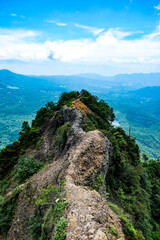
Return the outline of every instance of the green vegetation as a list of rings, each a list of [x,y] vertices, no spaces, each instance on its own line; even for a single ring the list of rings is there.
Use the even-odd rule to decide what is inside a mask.
[[[64,240],[66,236],[66,232],[65,230],[67,226],[67,221],[63,216],[59,221],[55,227],[55,232],[53,238],[53,240]]]
[[[44,163],[41,162],[37,160],[32,157],[24,157],[26,158],[21,158],[18,162],[14,169],[14,173],[15,179],[17,179],[19,184],[24,183],[29,177],[34,176],[32,175],[38,172],[38,171],[44,167]]]
[[[0,105],[1,109],[0,116],[0,149],[4,149],[3,148],[17,139],[23,121],[27,121],[30,123],[35,116],[36,110],[44,107],[46,102],[54,101],[56,102],[62,91],[71,91],[76,90],[80,91],[83,88],[88,90],[104,100],[111,106],[113,107],[117,119],[120,123],[122,128],[128,132],[130,125],[132,128],[132,135],[136,138],[142,152],[146,152],[151,158],[159,158],[160,138],[159,132],[160,128],[159,120],[160,114],[160,97],[159,77],[154,74],[143,75],[143,74],[119,76],[113,77],[108,79],[100,76],[93,77],[69,76],[61,76],[49,77],[43,76],[43,79],[15,74],[5,70],[1,70],[0,73],[1,89],[0,94],[1,100]],[[152,86],[154,81],[156,87],[141,88],[149,85]],[[18,87],[18,89],[7,88],[8,85],[14,87]],[[73,94],[73,99],[77,98],[75,91]],[[140,90],[132,91],[136,89]]]
[[[40,235],[41,237],[41,227],[43,223],[43,220],[39,212],[37,210],[35,213],[30,215],[29,220],[29,226],[30,236],[31,236],[33,240],[37,240]]]
[[[53,186],[54,185],[50,185],[45,189],[43,189],[39,190],[39,195],[38,197],[34,197],[36,208],[35,213],[30,216],[28,224],[29,224],[30,236],[31,236],[33,240],[36,239],[45,240],[52,235],[54,228],[54,232],[53,239],[56,240],[61,240],[65,239],[66,234],[65,230],[67,225],[67,221],[63,216],[63,212],[67,204],[67,202],[62,200],[65,194],[64,187],[64,181],[61,181],[59,187]]]
[[[37,127],[37,128],[34,127],[30,128],[28,122],[23,122],[22,127],[22,131],[21,129],[19,140],[24,150],[31,145],[37,141],[38,141],[38,140],[40,136],[40,128]]]
[[[98,99],[93,97],[89,93],[85,91],[85,100],[83,100],[83,94],[81,99],[89,108],[90,106],[94,114],[89,114],[84,118],[83,129],[86,131],[97,129],[101,130],[110,140],[112,142],[113,150],[113,154],[110,160],[110,165],[106,179],[106,188],[110,195],[110,200],[117,203],[126,212],[132,216],[132,220],[130,224],[123,219],[122,220],[126,229],[126,235],[132,239],[138,239],[157,240],[156,235],[160,234],[160,230],[158,216],[160,215],[159,211],[160,207],[159,203],[160,195],[160,188],[159,175],[158,171],[160,162],[154,161],[146,161],[143,165],[140,160],[140,151],[138,146],[136,143],[135,138],[126,134],[124,130],[120,127],[113,127],[110,122],[114,120],[112,109],[106,107],[107,114],[99,114],[103,105],[100,105]],[[98,112],[96,109],[97,105],[99,107]]]
[[[39,109],[44,106],[46,102],[52,101],[58,99],[54,96],[58,95],[57,96],[61,93],[62,89],[52,91],[48,92],[42,92],[39,90],[33,90],[21,89],[17,90],[11,89],[9,89],[5,92],[1,91],[0,93],[1,99],[0,105],[1,109],[0,116],[0,150],[4,148],[8,145],[10,144],[17,139],[23,122],[28,121],[30,125],[32,120],[35,117],[37,109]],[[21,81],[19,82],[22,82],[22,78]]]
[[[16,188],[10,198],[6,200],[3,200],[3,197],[0,197],[0,234],[1,234],[5,235],[8,231],[12,222],[13,218],[14,218],[14,214],[16,205],[16,201],[20,191],[19,192],[19,188]]]
[[[0,182],[0,194],[2,194],[2,196],[0,196],[0,234],[1,234],[5,235],[8,231],[11,225],[12,221],[13,220],[16,207],[16,204],[17,198],[20,192],[20,188],[16,186],[20,184],[25,182],[29,177],[34,176],[32,175],[36,173],[45,165],[41,162],[40,162],[32,157],[25,157],[27,158],[22,158],[18,161],[17,165],[16,163],[17,161],[14,162],[14,170],[9,174],[2,180]],[[13,194],[11,191],[11,196],[7,197],[7,199],[3,198],[3,197],[6,193],[8,188],[11,188],[8,190],[12,191],[13,188]],[[18,160],[18,156],[16,159]],[[18,154],[19,156],[19,151]]]
[[[32,158],[20,158],[21,154],[33,143],[36,147],[42,143],[41,134],[42,128],[46,121],[55,114],[55,121],[53,126],[55,133],[55,139],[57,143],[57,148],[60,152],[64,148],[70,129],[70,122],[64,122],[62,114],[61,107],[65,105],[71,106],[72,101],[78,98],[93,112],[84,116],[82,127],[86,131],[98,129],[112,141],[113,150],[113,154],[111,158],[108,173],[105,182],[99,174],[96,180],[92,187],[99,191],[104,183],[111,202],[119,206],[111,205],[115,212],[120,216],[124,232],[129,240],[159,240],[160,232],[160,222],[159,218],[160,214],[160,162],[153,160],[149,160],[148,156],[144,153],[140,158],[140,151],[135,139],[131,135],[127,135],[125,131],[120,127],[113,127],[114,116],[113,109],[106,103],[93,96],[88,92],[84,90],[80,92],[63,93],[56,105],[50,101],[45,107],[40,109],[37,114],[30,127],[28,122],[24,122],[20,134],[19,140],[8,146],[0,152],[0,193],[2,196],[0,199],[1,212],[0,229],[1,233],[5,234],[10,225],[14,215],[14,209],[16,198],[11,198],[8,200],[4,200],[4,195],[10,187],[13,179],[19,184],[24,182],[35,173],[36,173],[43,167],[42,163]],[[63,184],[58,187],[51,185],[39,192],[39,196],[34,198],[35,204],[35,212],[30,216],[29,223],[30,234],[33,239],[38,239],[43,240],[53,236],[53,240],[65,238],[65,233],[66,221],[63,217],[63,211],[67,204],[63,199],[64,190]],[[113,228],[109,229],[113,232]]]
[[[82,90],[81,93],[81,101],[94,113],[88,113],[86,117],[85,116],[83,124],[82,126],[83,130],[88,131],[98,129],[110,131],[111,126],[111,122],[113,122],[115,117],[113,111],[113,109],[109,107],[109,105],[102,100],[98,101],[98,98],[92,95],[88,92],[86,90]]]
[[[113,225],[108,226],[110,227],[110,231],[113,232],[111,233],[115,235],[118,240],[120,237],[118,233],[114,227]]]
[[[37,111],[35,119],[32,122],[32,127],[41,127],[45,122],[48,118],[52,116],[55,109],[55,104],[53,102],[49,102],[44,106],[46,107],[40,108],[41,109]]]
[[[64,148],[67,138],[69,134],[70,127],[70,123],[68,122],[58,128],[57,129],[55,138],[57,142],[59,150],[61,149],[62,150]]]
[[[150,196],[150,203],[151,213],[153,217],[153,218],[160,226],[160,217],[159,219],[160,213],[160,162],[158,162],[155,160],[151,160],[146,162],[145,161],[144,166],[145,170],[143,174],[143,178],[142,182],[143,186],[147,192]],[[154,223],[155,225],[155,222]]]
[[[131,133],[137,140],[137,142],[143,154],[143,152],[148,154],[150,158],[154,158],[159,159],[160,155],[159,148],[160,150],[160,138],[159,134],[160,126],[159,119],[160,115],[159,108],[160,101],[155,101],[150,98],[144,99],[143,95],[138,99],[136,99],[136,95],[133,99],[132,92],[125,94],[120,93],[114,94],[110,94],[104,97],[107,101],[113,108],[115,112],[116,117],[119,121],[122,128],[128,133],[131,125]]]
[[[59,100],[56,107],[57,110],[60,110],[62,106],[66,105],[70,107],[72,105],[72,101],[76,100],[78,97],[79,93],[74,91],[72,91],[68,93],[65,92],[60,95]]]
[[[110,208],[120,217],[123,229],[124,232],[127,237],[127,239],[132,240],[145,240],[145,239],[141,231],[136,230],[133,226],[132,220],[131,216],[130,216],[127,214],[115,204],[114,204],[111,202],[108,203]],[[112,232],[116,235],[117,234],[116,230],[111,227]]]
[[[5,195],[7,190],[11,183],[11,177],[9,174],[5,179],[0,181],[0,195]]]
[[[98,175],[92,187],[92,189],[97,190],[95,191],[99,191],[102,187],[104,182],[102,176],[100,175]]]
[[[2,179],[10,172],[13,167],[17,162],[20,154],[21,147],[19,142],[17,141],[12,144],[8,146],[0,152],[0,179]]]
[[[87,91],[86,90],[82,90],[81,93],[81,100],[89,109],[95,113],[95,117],[100,117],[106,125],[114,121],[115,116],[113,112],[113,109],[106,103],[102,100],[98,101],[98,98],[94,96]]]

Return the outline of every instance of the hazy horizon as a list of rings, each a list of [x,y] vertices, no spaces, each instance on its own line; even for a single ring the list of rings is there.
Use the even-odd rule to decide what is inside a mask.
[[[4,68],[0,69],[0,71],[4,70],[9,71],[13,73],[27,76],[38,76],[36,77],[45,76],[75,76],[92,75],[106,77],[114,77],[120,75],[132,75],[136,74],[134,75],[138,74],[136,75],[141,74],[160,74],[160,70],[159,72],[141,72],[125,73],[120,73],[109,75],[105,75],[100,73],[88,72],[81,73],[83,72],[81,72],[73,74],[53,74],[55,73],[51,74],[30,74],[24,73],[20,71],[18,72],[17,70],[16,72],[12,70]]]
[[[136,74],[134,75],[143,74],[160,74],[160,72],[141,72],[125,73],[120,73],[109,75],[107,75],[99,73],[89,72],[84,72],[83,74],[83,72],[67,74],[59,74],[61,73],[57,74],[55,73],[49,74],[45,73],[47,74],[35,74],[29,73],[31,74],[20,72],[22,71],[16,71],[9,69],[5,68],[1,68],[3,69],[0,69],[0,71],[4,70],[17,74],[28,76],[35,76],[39,77],[44,76],[71,76],[92,75],[106,77],[114,77],[120,75],[132,75]]]

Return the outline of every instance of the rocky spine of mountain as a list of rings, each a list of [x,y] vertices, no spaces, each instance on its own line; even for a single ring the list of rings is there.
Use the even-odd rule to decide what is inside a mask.
[[[119,134],[118,141],[122,140],[117,147],[122,144],[122,148],[128,143],[123,142],[124,140],[111,124],[114,118],[113,111],[108,105],[94,97],[86,91],[82,91],[81,94],[77,92],[62,95],[56,106],[54,103],[48,103],[45,108],[39,110],[31,128],[25,121],[18,141],[9,146],[1,152],[1,176],[0,189],[1,193],[0,204],[0,239],[17,240],[47,239],[58,240],[109,240],[122,239],[143,240],[146,233],[143,234],[143,227],[134,228],[134,222],[135,216],[131,217],[122,209],[125,201],[127,191],[130,196],[134,189],[124,191],[123,186],[112,192],[112,181],[117,181],[119,175],[116,168],[116,176],[113,168],[114,166],[113,161],[116,148],[110,136]],[[135,148],[130,155],[139,154],[136,143]],[[137,172],[134,168],[135,163],[130,167],[127,162],[125,167]],[[129,146],[133,148],[133,138]],[[124,164],[125,155],[121,163]],[[109,202],[110,195],[113,202]],[[124,178],[124,186],[127,183]],[[117,167],[119,165],[117,156]],[[130,135],[126,137],[130,140]],[[90,102],[94,102],[93,106]],[[109,173],[111,177],[107,177]],[[99,116],[96,114],[100,112]]]

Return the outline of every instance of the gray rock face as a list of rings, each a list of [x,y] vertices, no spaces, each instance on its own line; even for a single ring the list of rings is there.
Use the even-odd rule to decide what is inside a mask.
[[[68,137],[63,150],[56,150],[56,143],[55,139],[56,127],[55,120],[58,113],[53,117],[47,121],[42,130],[42,142],[36,149],[30,148],[27,150],[26,155],[31,155],[45,162],[50,162],[47,168],[38,173],[29,180],[22,191],[17,202],[17,206],[13,222],[7,237],[8,240],[20,240],[31,239],[27,237],[28,231],[28,224],[27,224],[30,214],[34,212],[34,207],[32,203],[33,196],[38,195],[38,189],[44,188],[51,184],[57,184],[62,179],[66,179],[66,199],[68,202],[68,207],[66,211],[66,216],[68,220],[67,235],[67,240],[81,239],[85,240],[94,239],[116,239],[109,231],[110,219],[114,219],[114,223],[112,223],[116,228],[120,236],[125,240],[119,218],[109,209],[106,201],[98,192],[89,190],[90,188],[95,182],[98,175],[105,179],[105,178],[109,164],[109,159],[112,153],[112,147],[110,141],[99,131],[84,132],[81,128],[83,119],[83,115],[77,111],[77,109],[64,106],[62,110],[62,114],[59,120],[60,124],[70,122],[71,126]],[[100,189],[101,193],[105,190],[103,184]],[[52,156],[48,161],[48,156],[52,154]],[[103,232],[108,231],[108,236]]]

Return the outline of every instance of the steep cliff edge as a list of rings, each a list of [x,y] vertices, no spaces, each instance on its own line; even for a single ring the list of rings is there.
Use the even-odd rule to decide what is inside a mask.
[[[48,120],[43,129],[42,138],[43,140],[36,151],[31,148],[26,151],[25,155],[31,155],[37,158],[42,159],[47,158],[52,153],[53,158],[49,166],[45,169],[38,173],[26,183],[18,198],[16,207],[15,216],[8,234],[7,237],[8,240],[32,239],[30,237],[26,237],[28,234],[28,221],[29,217],[34,211],[34,206],[31,199],[38,194],[38,190],[45,188],[50,184],[57,185],[61,179],[65,179],[65,199],[68,203],[65,213],[68,222],[66,239],[70,240],[79,239],[85,240],[90,239],[117,239],[114,234],[110,231],[110,225],[113,225],[121,239],[125,239],[123,233],[119,217],[114,214],[108,206],[106,201],[96,190],[90,190],[90,186],[94,184],[98,175],[101,175],[104,180],[108,169],[109,159],[112,152],[111,142],[99,131],[84,132],[81,128],[83,118],[82,114],[78,112],[76,108],[69,108],[64,105],[59,121],[63,125],[70,121],[70,129],[63,151],[57,151],[55,154],[56,142],[54,137],[54,133],[55,116]],[[105,191],[102,185],[100,192]]]

